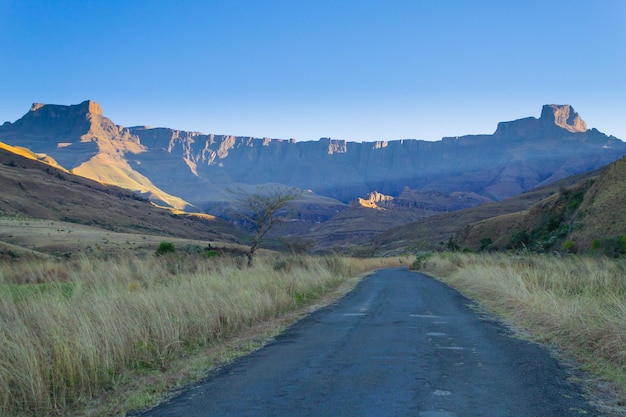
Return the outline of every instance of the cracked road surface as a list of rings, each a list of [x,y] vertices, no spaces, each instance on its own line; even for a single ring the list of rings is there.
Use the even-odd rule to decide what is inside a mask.
[[[497,321],[472,309],[470,301],[454,290],[424,275],[400,269],[386,269],[364,278],[357,288],[336,303],[317,311],[296,323],[267,346],[222,368],[203,381],[182,391],[178,396],[141,415],[145,417],[188,416],[412,416],[416,417],[529,416],[597,416],[598,412],[585,401],[580,387],[569,381],[569,372],[541,346],[515,338]]]

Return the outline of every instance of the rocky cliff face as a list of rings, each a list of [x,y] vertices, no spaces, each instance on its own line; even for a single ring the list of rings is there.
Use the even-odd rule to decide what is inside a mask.
[[[586,124],[579,115],[570,105],[558,105],[552,104],[542,106],[541,117],[538,119],[531,117],[509,122],[503,122],[499,123],[494,136],[501,137],[510,137],[514,136],[521,137],[533,137],[542,136],[552,138],[571,137],[571,133],[586,133],[588,130]]]
[[[336,198],[347,204],[376,190],[385,195],[397,197],[407,188],[424,193],[435,192],[447,196],[472,195],[475,201],[502,199],[573,174],[591,170],[614,161],[626,153],[626,143],[593,129],[588,130],[585,123],[570,105],[544,105],[539,119],[532,117],[499,124],[494,134],[444,138],[440,141],[402,140],[357,143],[327,138],[316,141],[297,142],[290,140],[207,134],[163,128],[136,127],[126,128],[117,126],[103,115],[98,103],[87,101],[75,106],[59,106],[35,104],[21,120],[0,126],[0,141],[31,148],[35,152],[47,153],[64,166],[92,178],[155,193],[174,195],[201,208],[225,199],[224,189],[242,184],[276,183],[313,190],[316,194]]]
[[[8,143],[15,143],[39,152],[46,153],[58,161],[62,165],[68,168],[74,168],[101,152],[103,148],[114,148],[119,151],[137,152],[141,151],[138,138],[131,135],[128,129],[116,125],[109,119],[103,116],[101,106],[93,101],[88,100],[80,104],[68,106],[34,103],[28,113],[12,124],[7,122],[0,127],[0,139]]]
[[[494,200],[505,198],[555,180],[609,163],[626,152],[625,144],[594,129],[587,131],[585,123],[570,106],[545,105],[539,119],[529,118],[500,123],[494,134],[444,138],[440,141],[401,140],[384,142],[350,142],[325,138],[315,142],[296,142],[292,140],[211,135],[165,129],[130,128],[149,150],[137,158],[149,158],[150,152],[166,152],[176,158],[185,160],[196,176],[221,183],[265,183],[276,182],[307,189],[347,202],[354,200],[376,190],[387,195],[397,196],[406,187],[425,191],[434,190],[445,192],[474,192]],[[183,196],[201,205],[199,188],[195,187]],[[149,171],[150,164],[142,163],[135,168],[151,178],[158,173]],[[183,174],[169,173],[177,178]],[[158,183],[166,189],[168,184]]]
[[[576,132],[587,132],[587,125],[573,108],[569,105],[553,105],[544,105],[542,109],[540,120],[547,125],[553,125],[573,133]]]
[[[385,206],[395,206],[394,201],[394,197],[385,195],[375,191],[366,196],[365,198],[358,198],[355,203],[355,204],[359,206],[377,209],[384,209]]]
[[[157,202],[179,208],[186,208],[189,204],[180,198],[166,193],[154,185],[150,179],[133,170],[128,161],[135,154],[145,152],[147,148],[141,145],[137,136],[131,134],[129,129],[117,125],[103,115],[101,105],[89,100],[77,105],[68,106],[34,103],[28,113],[14,123],[4,123],[0,128],[0,141],[13,145],[22,146],[39,153],[43,153],[55,159],[59,164],[73,173],[103,183],[117,185],[145,195]]]

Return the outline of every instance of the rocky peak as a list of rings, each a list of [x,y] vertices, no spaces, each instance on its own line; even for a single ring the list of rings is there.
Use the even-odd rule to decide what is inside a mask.
[[[73,105],[61,105],[37,103],[33,103],[29,111],[21,118],[14,123],[3,124],[0,128],[0,136],[9,143],[17,143],[39,153],[44,153],[52,157],[65,167],[74,168],[89,160],[98,154],[108,154],[117,159],[120,151],[135,153],[143,151],[139,142],[138,137],[131,135],[128,129],[116,125],[109,119],[103,116],[102,107],[97,103],[91,100],[86,100],[79,104]]]
[[[571,105],[561,105],[551,104],[549,105],[544,105],[541,113],[540,120],[545,124],[553,124],[567,130],[572,133],[579,132],[587,132],[587,125],[573,108]]]
[[[33,112],[37,111],[45,106],[45,104],[43,103],[33,103],[29,111],[32,112]]]
[[[94,115],[102,116],[102,109],[101,105],[93,101],[89,100],[88,100],[78,105],[83,107],[86,111],[86,112],[91,114]]]
[[[525,137],[535,135],[541,130],[559,128],[572,133],[579,133],[587,131],[587,125],[571,105],[564,105],[550,104],[543,106],[540,118],[529,117],[507,122],[500,122],[494,135],[498,137]]]
[[[37,103],[33,103],[28,113],[14,123],[3,127],[8,131],[12,131],[16,133],[20,131],[27,131],[32,134],[55,137],[62,137],[66,138],[72,136],[76,137],[84,134],[90,130],[93,121],[102,119],[102,107],[97,103],[91,100],[87,100],[77,105],[60,105]]]
[[[30,109],[30,113],[36,113],[49,115],[60,117],[82,115],[90,114],[96,116],[102,116],[102,109],[101,105],[91,100],[87,100],[77,105],[58,105],[39,103],[33,103]]]
[[[364,207],[380,209],[382,205],[383,206],[388,206],[393,204],[394,197],[390,196],[375,191],[370,193],[364,198],[358,198],[356,204]]]

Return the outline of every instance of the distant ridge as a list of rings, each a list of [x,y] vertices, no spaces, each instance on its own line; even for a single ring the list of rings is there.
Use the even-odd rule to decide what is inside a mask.
[[[498,201],[573,175],[593,170],[611,163],[626,154],[626,143],[594,128],[590,129],[571,105],[543,105],[539,118],[531,117],[499,123],[494,134],[448,137],[433,142],[411,139],[368,142],[349,142],[341,139],[323,138],[318,141],[302,141],[209,134],[143,126],[123,127],[106,118],[99,103],[88,100],[76,105],[67,106],[36,103],[20,120],[0,126],[0,140],[12,146],[24,147],[37,154],[49,156],[72,173],[132,190],[159,204],[214,213],[223,212],[223,204],[228,201],[228,189],[268,184],[312,190],[301,206],[300,226],[291,228],[305,234],[308,228],[322,229],[316,223],[327,221],[349,208],[348,204],[376,192],[392,198],[395,203],[365,203],[383,207],[378,217],[392,220],[394,214],[386,209],[398,210],[394,225],[428,215],[469,207],[489,201]],[[349,232],[345,244],[349,244],[354,234]]]
[[[350,142],[339,139],[323,138],[318,141],[303,141],[230,136],[187,132],[164,128],[131,128],[131,132],[150,150],[138,156],[140,163],[134,167],[151,179],[159,175],[147,161],[151,153],[164,152],[186,162],[187,166],[177,165],[180,170],[169,174],[178,177],[187,177],[189,188],[177,184],[178,195],[202,207],[211,207],[211,201],[219,197],[219,193],[207,193],[205,202],[199,192],[205,179],[218,189],[222,183],[279,183],[311,190],[347,203],[374,191],[397,197],[406,187],[423,191],[437,190],[446,194],[454,192],[471,192],[496,200],[521,193],[534,187],[607,164],[626,153],[626,146],[622,141],[593,129],[588,130],[584,121],[569,105],[545,105],[539,119],[529,118],[500,123],[494,135],[475,135],[447,138],[434,142],[411,139],[369,142]],[[160,187],[171,192],[166,182],[155,180]],[[189,178],[190,170],[195,179]]]

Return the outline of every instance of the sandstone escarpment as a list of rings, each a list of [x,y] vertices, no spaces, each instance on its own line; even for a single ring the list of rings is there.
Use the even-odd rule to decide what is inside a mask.
[[[281,184],[306,189],[347,203],[376,190],[382,194],[397,197],[407,188],[424,193],[439,193],[444,196],[477,195],[476,201],[502,199],[569,175],[587,171],[609,163],[626,154],[626,144],[595,129],[587,130],[584,122],[571,106],[544,105],[539,119],[532,117],[500,123],[494,135],[474,135],[444,138],[433,142],[413,139],[369,142],[349,142],[339,139],[324,138],[318,141],[303,141],[209,134],[164,128],[134,127],[128,129],[116,125],[104,116],[98,104],[88,101],[75,106],[34,105],[29,113],[15,123],[6,123],[0,127],[0,140],[48,154],[67,168],[81,167],[85,175],[97,175],[100,181],[114,180],[107,170],[114,165],[130,183],[158,188],[201,207],[228,197],[224,190],[243,184]],[[458,205],[446,202],[446,207]],[[402,204],[415,204],[408,200]]]
[[[583,132],[587,131],[587,126],[578,113],[574,111],[573,107],[569,105],[560,105],[553,104],[549,105],[544,105],[542,109],[540,120],[549,125],[554,125],[573,133],[574,132]]]
[[[155,202],[179,208],[188,207],[188,203],[180,198],[166,193],[161,190],[152,183],[151,179],[134,170],[129,162],[134,156],[147,150],[140,142],[138,137],[131,134],[129,129],[117,125],[103,115],[101,106],[90,99],[77,105],[66,106],[34,103],[28,113],[14,123],[6,123],[0,126],[0,140],[13,145],[23,146],[35,152],[48,155],[65,168],[78,175],[103,183],[117,185],[148,196]]]
[[[358,198],[356,202],[359,206],[379,209],[384,209],[385,206],[392,206],[394,201],[394,197],[385,195],[375,191],[368,194],[366,198]]]

